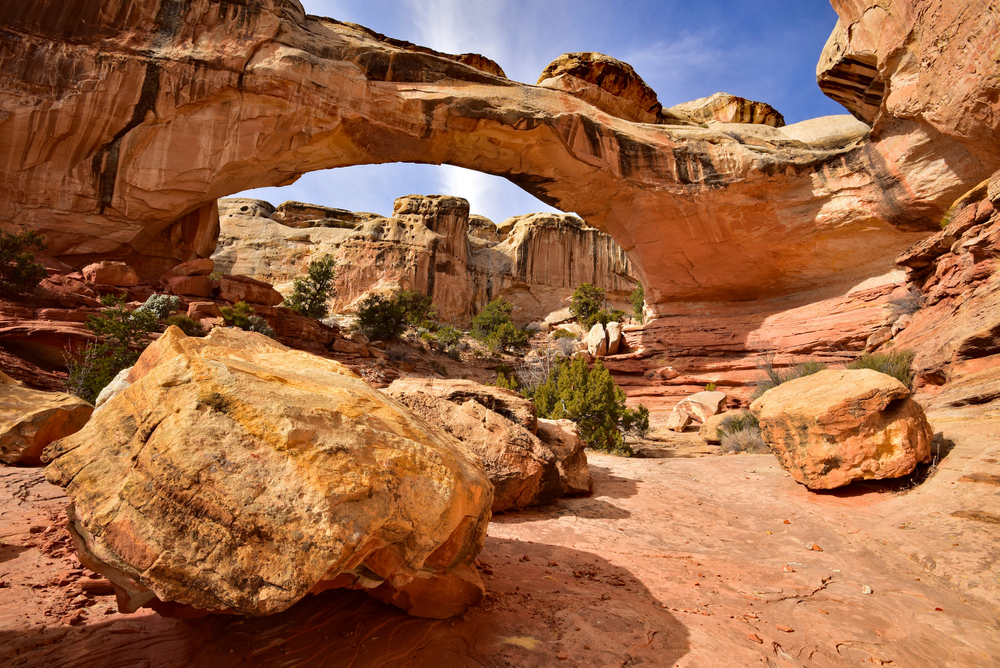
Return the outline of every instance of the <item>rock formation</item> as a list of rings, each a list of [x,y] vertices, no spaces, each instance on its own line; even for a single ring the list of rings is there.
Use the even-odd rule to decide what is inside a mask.
[[[44,448],[54,441],[77,432],[86,424],[94,409],[90,404],[74,396],[63,393],[43,392],[28,388],[0,373],[0,463],[35,465],[41,464],[40,457]]]
[[[589,57],[583,66],[556,67],[567,87],[531,86],[510,81],[482,59],[439,54],[329,19],[306,15],[296,0],[265,0],[247,5],[192,2],[177,11],[172,3],[103,3],[60,3],[61,14],[75,20],[52,20],[48,2],[0,10],[8,52],[0,65],[0,147],[12,158],[0,168],[0,194],[10,205],[0,220],[27,224],[47,235],[58,258],[79,267],[96,258],[125,260],[143,276],[158,275],[180,261],[212,254],[218,229],[216,198],[249,188],[290,183],[304,171],[386,161],[447,163],[502,176],[610,235],[628,252],[655,314],[682,312],[686,303],[774,298],[820,288],[832,292],[878,273],[886,261],[939,221],[948,202],[999,166],[995,113],[977,106],[992,90],[994,28],[978,28],[987,5],[980,0],[955,8],[940,0],[916,4],[837,1],[847,39],[826,59],[834,70],[861,49],[874,54],[874,66],[884,80],[900,79],[869,136],[866,124],[836,117],[784,126],[708,122],[705,128],[677,115],[675,125],[635,123],[624,106],[657,107],[639,80],[621,79],[610,89],[588,81],[604,59]],[[931,49],[940,25],[960,19],[961,38]],[[920,84],[906,86],[915,65],[911,34],[922,51]],[[915,36],[916,19],[928,14],[935,28]],[[591,99],[566,90],[578,84],[604,94]],[[947,76],[977,67],[976,76]],[[622,104],[603,105],[605,94]]]
[[[172,327],[145,351],[128,376],[131,384],[108,401],[82,431],[47,448],[48,480],[65,488],[70,498],[70,530],[82,563],[113,581],[122,611],[147,605],[170,611],[174,603],[203,611],[225,611],[254,616],[285,610],[308,593],[343,587],[361,589],[416,616],[447,618],[478,602],[484,589],[471,561],[483,546],[493,492],[477,457],[466,447],[370,387],[339,363],[287,348],[259,334],[217,328],[205,338],[190,338]]]
[[[409,196],[397,198],[390,218],[286,201],[277,208],[259,200],[229,199],[220,201],[221,231],[219,247],[213,257],[220,270],[247,275],[272,283],[287,295],[293,279],[304,274],[310,260],[326,254],[337,258],[336,296],[329,305],[338,311],[348,310],[369,292],[392,292],[406,287],[431,296],[442,320],[466,325],[490,300],[502,297],[514,305],[513,318],[519,324],[541,319],[564,306],[575,288],[586,281],[604,289],[612,305],[624,307],[636,280],[627,256],[610,237],[588,226],[575,216],[543,214],[513,217],[497,226],[486,218],[470,216],[468,202],[458,197]]]
[[[895,378],[867,369],[857,370],[828,370],[786,382],[766,392],[752,404],[751,409],[758,414],[763,438],[785,468],[796,480],[812,489],[832,489],[854,481],[900,477],[913,471],[916,465],[930,460],[933,432],[921,406],[912,399],[906,387]]]
[[[431,423],[457,438],[480,456],[494,488],[493,512],[515,510],[550,502],[560,497],[591,493],[592,483],[583,444],[572,421],[545,421],[540,427],[532,402],[507,389],[481,385],[465,380],[400,379],[393,382],[385,392]]]

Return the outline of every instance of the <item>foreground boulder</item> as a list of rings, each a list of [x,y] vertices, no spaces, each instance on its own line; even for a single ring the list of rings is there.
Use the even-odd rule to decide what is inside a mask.
[[[921,406],[911,398],[908,389],[895,378],[872,370],[827,370],[784,383],[768,391],[751,405],[751,410],[758,414],[764,440],[795,479],[811,489],[829,489],[846,485],[855,480],[894,478],[909,474],[918,463],[929,461],[933,433]]]
[[[460,440],[481,457],[490,480],[495,488],[492,510],[496,512],[515,510],[552,501],[563,496],[589,494],[593,485],[582,444],[572,422],[566,421],[536,420],[533,404],[511,390],[482,385],[465,380],[430,380],[410,378],[395,381],[384,391],[431,423],[440,427]]]
[[[717,414],[724,408],[727,398],[726,393],[715,391],[704,391],[693,394],[677,404],[676,410],[689,415],[692,419],[704,424],[707,419]]]
[[[0,462],[7,464],[37,465],[41,463],[40,457],[44,448],[54,441],[77,432],[86,424],[94,409],[90,404],[70,394],[38,391],[28,388],[0,373]]]
[[[257,616],[283,611],[307,594],[334,588],[361,589],[416,616],[443,618],[458,614],[481,599],[484,586],[470,563],[483,546],[493,491],[477,457],[461,444],[370,387],[339,363],[287,348],[262,335],[219,327],[203,338],[189,338],[173,326],[146,350],[129,375],[130,385],[113,396],[82,432],[51,445],[45,452],[48,480],[65,488],[73,503],[68,507],[69,527],[82,563],[112,580],[122,612],[145,606],[170,611],[176,606]]]

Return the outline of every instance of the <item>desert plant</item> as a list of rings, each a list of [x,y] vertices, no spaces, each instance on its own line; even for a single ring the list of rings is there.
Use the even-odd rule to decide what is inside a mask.
[[[574,290],[571,299],[570,312],[582,326],[588,329],[596,322],[597,314],[601,311],[604,304],[605,294],[604,290],[589,283],[583,283]]]
[[[275,338],[275,333],[265,319],[258,315],[254,315],[254,308],[245,302],[241,301],[235,304],[231,307],[221,307],[220,311],[227,326],[237,327],[246,331],[250,331],[260,333],[272,338]]]
[[[336,260],[331,256],[327,255],[315,260],[311,261],[308,267],[306,276],[297,278],[293,282],[293,293],[284,299],[284,305],[302,315],[317,319],[325,318],[328,314],[327,301],[336,294],[333,285],[336,273]]]
[[[709,382],[711,383],[707,383],[704,387],[704,391],[709,392],[714,392],[716,389],[716,385],[717,384]]]
[[[448,346],[445,350],[447,356],[455,361],[462,362],[461,352],[457,346],[453,344]]]
[[[907,350],[894,350],[886,352],[867,353],[854,360],[846,365],[848,369],[871,369],[895,378],[912,390],[912,384],[914,376],[911,366],[915,355],[914,351],[906,349]]]
[[[720,438],[726,433],[730,433],[742,429],[748,428],[760,431],[759,420],[756,414],[748,410],[741,410],[727,413],[723,417],[717,430],[717,434]]]
[[[744,426],[722,434],[721,439],[721,447],[724,453],[734,453],[743,452],[760,454],[769,452],[770,451],[763,439],[760,429],[749,426]]]
[[[533,392],[528,393],[535,403],[539,417],[557,419],[567,418],[577,423],[581,437],[590,447],[626,456],[633,455],[632,447],[623,439],[623,430],[630,436],[644,434],[648,429],[648,411],[643,407],[634,410],[625,407],[625,395],[615,384],[609,373],[599,360],[592,369],[579,357],[571,361],[564,361],[556,365],[545,382],[538,385]]]
[[[432,321],[436,314],[432,302],[432,298],[412,289],[404,289],[393,297],[398,307],[402,312],[407,324],[415,326],[424,324],[436,329],[437,325]]]
[[[485,342],[490,350],[496,352],[507,352],[512,349],[524,347],[528,341],[528,337],[526,333],[518,328],[511,322],[505,322],[486,337]]]
[[[260,333],[271,338],[275,338],[275,331],[263,317],[256,315],[252,315],[248,317],[248,326],[247,331]]]
[[[501,298],[492,301],[478,314],[472,320],[471,336],[481,341],[486,341],[490,335],[506,323],[513,324],[511,317],[514,305]]]
[[[630,295],[630,302],[633,308],[633,316],[636,321],[641,324],[644,323],[645,316],[644,311],[644,297],[645,299],[644,289],[641,283],[637,283],[635,288]]]
[[[180,304],[180,300],[177,296],[154,294],[149,296],[145,303],[135,310],[136,313],[146,311],[152,312],[158,320],[162,320],[178,309]]]
[[[34,248],[40,251],[46,248],[44,237],[35,231],[22,228],[20,232],[9,232],[0,230],[0,294],[14,294],[30,290],[39,284],[47,275],[47,269],[41,264],[36,262],[32,254],[28,249]]]
[[[579,336],[571,331],[566,329],[558,328],[552,333],[552,337],[554,340],[567,339],[579,340]]]
[[[915,313],[921,308],[923,301],[923,295],[920,290],[912,289],[904,296],[890,300],[889,304],[897,318],[907,315],[911,315]]]
[[[462,332],[454,327],[445,325],[438,328],[436,335],[439,349],[445,350],[451,347],[455,347],[461,341]]]
[[[758,398],[771,389],[791,380],[807,376],[826,369],[826,365],[820,362],[810,361],[799,363],[784,370],[777,369],[774,365],[774,354],[769,354],[762,357],[757,364],[758,369],[763,372],[764,376],[753,381],[754,389],[751,395],[751,400]]]
[[[360,304],[357,311],[357,329],[372,341],[390,341],[398,339],[405,329],[407,321],[405,311],[395,298],[376,294],[369,294]]]
[[[85,325],[99,339],[89,343],[77,357],[68,356],[67,363],[69,374],[67,386],[70,391],[85,400],[93,402],[101,391],[120,371],[133,365],[150,342],[147,335],[157,327],[158,319],[154,310],[132,310],[125,306],[124,297],[105,295],[100,298],[105,308],[98,314],[89,317]]]
[[[177,326],[185,335],[190,336],[199,337],[204,336],[205,332],[202,324],[198,321],[186,315],[180,314],[176,315],[172,315],[166,318],[165,323],[168,326]]]
[[[555,341],[556,347],[562,355],[569,357],[573,355],[576,351],[578,346],[578,339],[574,338],[571,339],[567,338],[560,338]]]

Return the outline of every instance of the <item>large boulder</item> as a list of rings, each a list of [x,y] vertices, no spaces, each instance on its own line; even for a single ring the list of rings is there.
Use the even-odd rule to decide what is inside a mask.
[[[7,464],[37,465],[41,463],[40,457],[44,448],[54,441],[79,431],[87,422],[95,407],[75,396],[63,393],[44,392],[28,388],[4,375],[0,374],[0,458],[0,462]]]
[[[135,271],[124,262],[102,261],[85,266],[82,271],[82,275],[87,282],[92,284],[125,287],[131,287],[138,284],[138,277]]]
[[[615,320],[607,324],[605,328],[607,335],[607,355],[613,355],[617,354],[621,351],[623,340],[623,332],[621,324]]]
[[[430,395],[455,403],[463,403],[470,399],[492,411],[523,427],[534,435],[537,428],[536,410],[533,403],[516,392],[508,389],[480,384],[472,381],[461,379],[434,379],[413,378],[395,380],[391,386],[392,392],[402,395],[408,392],[417,392]]]
[[[855,480],[892,478],[910,474],[918,463],[929,461],[933,433],[921,406],[911,398],[909,390],[895,378],[872,370],[827,370],[784,383],[768,391],[751,405],[751,410],[758,414],[764,440],[795,479],[811,489],[829,489],[843,486]]]
[[[275,306],[283,302],[283,296],[268,283],[245,276],[224,275],[220,278],[219,285],[220,292],[219,298],[234,304],[241,301],[254,305]]]
[[[676,409],[681,412],[685,413],[698,422],[703,423],[709,418],[717,414],[724,408],[727,398],[726,393],[715,391],[704,391],[693,394],[678,403]]]
[[[191,608],[256,616],[284,611],[308,593],[333,588],[361,589],[416,616],[443,618],[458,614],[481,599],[484,587],[471,563],[484,544],[493,490],[477,457],[457,440],[431,426],[367,384],[340,363],[290,349],[260,334],[218,327],[204,338],[188,337],[173,326],[145,351],[128,376],[130,384],[109,400],[84,430],[46,448],[47,480],[67,489],[69,527],[82,563],[113,581],[121,610]]]
[[[572,496],[589,495],[593,490],[593,479],[590,473],[585,450],[585,443],[580,437],[578,427],[573,421],[564,419],[557,420],[545,419],[538,419],[537,436],[555,455],[564,496]]]
[[[555,455],[530,431],[523,426],[486,407],[475,398],[452,395],[452,399],[443,398],[440,391],[425,392],[411,379],[394,381],[385,392],[432,424],[444,430],[464,443],[481,458],[494,489],[492,509],[493,513],[519,509],[551,501],[564,495]]]
[[[591,355],[595,357],[603,357],[608,354],[607,336],[604,326],[600,323],[595,323],[589,331],[584,339],[587,351]]]

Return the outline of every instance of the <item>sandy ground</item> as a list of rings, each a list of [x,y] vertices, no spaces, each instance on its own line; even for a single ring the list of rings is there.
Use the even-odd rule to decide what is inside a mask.
[[[414,619],[356,592],[332,592],[309,598],[283,614],[257,620],[222,616],[190,621],[164,618],[152,612],[119,615],[101,579],[81,569],[67,548],[61,490],[45,484],[39,470],[0,468],[0,665],[41,667],[294,666],[352,667],[551,666],[894,666],[1000,666],[1000,573],[1000,413],[934,415],[942,451],[937,468],[922,482],[859,485],[837,493],[812,494],[785,474],[771,455],[712,456],[711,450],[660,442],[645,444],[647,459],[627,459],[591,454],[595,495],[529,511],[496,516],[480,563],[489,594],[482,606],[453,621]]]

